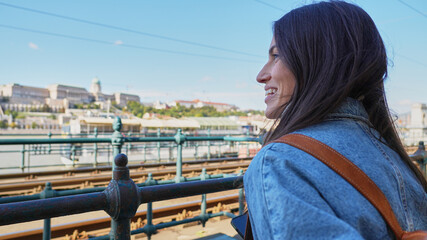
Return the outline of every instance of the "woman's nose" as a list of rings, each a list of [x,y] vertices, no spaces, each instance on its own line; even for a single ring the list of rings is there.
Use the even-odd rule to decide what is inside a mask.
[[[265,71],[264,67],[259,73],[256,78],[257,82],[261,83],[265,83],[271,79],[271,74],[269,72]]]

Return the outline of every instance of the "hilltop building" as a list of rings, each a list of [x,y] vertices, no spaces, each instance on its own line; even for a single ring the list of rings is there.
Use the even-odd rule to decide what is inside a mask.
[[[0,85],[0,103],[4,110],[10,109],[17,111],[26,111],[32,108],[41,109],[45,103],[45,99],[49,97],[49,92],[47,89],[20,85],[21,84],[11,83],[13,84]]]
[[[155,109],[168,109],[169,107],[169,105],[158,100],[158,101],[153,102],[152,105]]]
[[[49,98],[49,92],[47,89],[35,87],[23,86],[22,85],[13,83],[13,84],[0,85],[0,96],[4,98],[8,98],[9,102],[12,102],[20,104],[31,104],[35,103],[40,104],[44,103],[45,98]]]
[[[102,93],[101,88],[101,83],[99,79],[98,78],[94,78],[92,81],[90,89],[90,92],[93,98],[93,101],[98,104],[101,104],[107,101],[114,101],[115,99],[115,98],[114,94],[108,94]]]
[[[129,94],[123,93],[116,93],[114,94],[116,103],[120,106],[126,106],[128,101],[134,101],[139,103],[140,101],[140,97],[136,95]]]
[[[46,88],[42,88],[22,85],[14,83],[10,84],[0,85],[0,106],[2,110],[27,111],[31,109],[41,110],[47,107],[51,109],[51,111],[56,112],[67,109],[73,105],[78,104],[82,104],[95,103],[104,106],[107,101],[109,102],[114,101],[121,106],[125,106],[128,101],[133,101],[140,102],[140,96],[119,92],[112,94],[104,94],[101,90],[101,82],[97,77],[92,80],[89,93],[85,88],[60,84],[56,84],[50,85]]]
[[[70,104],[73,104],[88,103],[92,102],[92,97],[91,95],[85,88],[70,86],[58,84],[53,84],[55,85],[49,85],[48,88],[50,96],[50,98],[56,100],[67,99]]]
[[[176,100],[170,103],[169,105],[172,106],[177,106],[178,104],[185,107],[190,108],[190,107],[199,108],[206,106],[211,106],[215,108],[218,112],[233,110],[237,110],[238,108],[234,105],[223,103],[219,103],[206,101],[202,101],[198,99],[196,99],[191,101],[183,100]]]
[[[101,89],[101,85],[100,81],[96,76],[92,81],[90,89],[90,92],[95,95],[95,94],[102,93]]]
[[[421,141],[427,142],[427,104],[417,103],[412,105],[411,110],[410,124],[407,127],[408,131],[408,135],[404,139],[405,146],[406,145],[418,145],[418,142]]]

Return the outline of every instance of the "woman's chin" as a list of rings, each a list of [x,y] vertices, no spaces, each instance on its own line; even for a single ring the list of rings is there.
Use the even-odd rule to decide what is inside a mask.
[[[276,111],[272,111],[268,109],[266,109],[265,113],[265,117],[268,119],[276,119],[280,117],[280,115],[276,113],[278,112]]]

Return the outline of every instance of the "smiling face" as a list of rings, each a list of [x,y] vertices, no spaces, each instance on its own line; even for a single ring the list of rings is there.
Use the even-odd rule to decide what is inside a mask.
[[[267,118],[272,119],[276,119],[280,117],[283,107],[287,103],[288,103],[293,93],[295,86],[295,82],[296,80],[294,75],[289,69],[282,61],[279,56],[278,50],[276,46],[274,36],[270,46],[269,53],[269,57],[268,61],[261,70],[258,75],[256,79],[259,83],[265,84],[265,99],[266,107],[265,114]]]

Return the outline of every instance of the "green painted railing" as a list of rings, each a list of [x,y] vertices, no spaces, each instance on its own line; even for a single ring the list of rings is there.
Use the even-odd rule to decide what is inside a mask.
[[[411,159],[416,162],[417,162],[420,167],[421,172],[425,175],[423,176],[427,178],[427,172],[426,168],[427,162],[427,156],[424,143],[425,142],[421,141],[420,140],[418,148],[414,154],[410,155]]]
[[[222,215],[233,217],[233,214],[226,212],[211,214],[206,213],[206,198],[203,194],[241,188],[243,184],[243,176],[207,175],[204,169],[199,177],[187,178],[182,177],[182,147],[186,142],[199,141],[258,142],[258,138],[242,137],[214,136],[192,137],[183,135],[179,130],[174,137],[154,137],[150,138],[126,137],[120,134],[121,122],[118,117],[113,127],[115,131],[111,138],[98,138],[89,140],[83,138],[65,139],[83,143],[111,143],[115,157],[113,164],[112,179],[108,187],[77,190],[54,191],[48,182],[43,193],[27,196],[21,196],[27,199],[20,199],[13,197],[0,199],[5,201],[0,206],[0,225],[44,219],[44,239],[50,239],[50,218],[55,217],[100,210],[105,211],[112,217],[110,235],[94,238],[98,239],[130,239],[130,234],[145,233],[150,237],[158,229],[194,221],[205,222],[210,218]],[[166,181],[154,181],[150,175],[146,183],[136,184],[130,179],[127,156],[120,153],[124,144],[134,142],[175,142],[177,146],[176,179]],[[188,196],[201,195],[202,195],[201,214],[195,218],[152,225],[152,202]],[[130,231],[130,219],[134,216],[138,205],[147,203],[147,224],[141,229]],[[426,157],[424,145],[420,143],[419,150],[411,158],[420,164],[421,168],[425,172]],[[239,215],[243,210],[243,192],[239,189]],[[3,144],[28,144],[28,140],[14,140]],[[50,144],[59,143],[54,139],[42,139],[39,143]]]
[[[47,183],[43,192],[35,195],[0,198],[0,225],[44,219],[44,226],[43,239],[50,239],[50,218],[54,217],[99,210],[105,210],[112,218],[110,235],[94,238],[98,239],[130,239],[130,234],[146,233],[149,238],[159,229],[189,222],[200,221],[204,225],[207,220],[213,217],[224,215],[230,217],[235,216],[227,211],[213,214],[206,213],[206,198],[205,194],[215,192],[241,188],[243,184],[242,170],[238,176],[234,176],[222,174],[209,176],[203,168],[201,176],[189,178],[182,177],[182,147],[186,142],[201,141],[258,142],[258,138],[219,136],[207,136],[197,137],[185,136],[179,129],[174,137],[151,137],[146,138],[132,137],[125,137],[120,133],[121,125],[121,118],[116,118],[113,128],[115,131],[111,138],[98,138],[90,139],[84,138],[62,139],[37,139],[38,143],[47,144],[68,143],[69,139],[76,143],[102,143],[111,142],[115,159],[113,163],[112,179],[108,187],[104,188],[100,187],[88,189],[56,191],[52,189],[51,184]],[[145,183],[135,184],[129,176],[128,160],[126,155],[120,153],[125,142],[175,142],[177,147],[176,176],[174,180],[159,181],[153,180],[151,174]],[[152,223],[152,202],[188,196],[200,195],[202,194],[201,214],[195,218],[154,225]],[[147,203],[147,224],[142,228],[130,232],[130,218],[134,216],[137,208],[141,203]],[[26,144],[33,143],[34,139],[30,140],[24,139],[16,139],[8,140],[0,139],[0,144]],[[239,190],[239,213],[243,212],[243,191]]]
[[[76,137],[72,138],[52,138],[52,134],[48,134],[48,138],[26,139],[0,139],[0,145],[23,145],[20,150],[12,150],[0,151],[0,153],[16,153],[21,155],[21,159],[20,166],[4,167],[0,167],[0,170],[5,169],[21,169],[22,172],[26,171],[30,171],[30,168],[48,167],[55,166],[63,166],[63,164],[50,164],[40,165],[30,164],[31,156],[49,155],[67,152],[74,166],[82,164],[77,161],[79,153],[83,151],[89,151],[93,152],[93,164],[94,168],[100,164],[99,159],[100,153],[107,153],[107,160],[111,156],[115,156],[118,148],[125,147],[125,151],[127,155],[133,150],[142,150],[143,152],[141,161],[147,161],[147,151],[153,149],[157,149],[157,161],[161,161],[161,149],[169,149],[169,160],[173,159],[172,151],[178,148],[194,148],[194,158],[199,159],[200,147],[208,147],[206,158],[208,159],[212,158],[211,147],[215,147],[219,149],[217,157],[222,157],[221,146],[234,146],[232,142],[246,142],[236,145],[249,148],[247,141],[257,141],[257,138],[248,135],[244,138],[225,136],[211,135],[209,128],[206,136],[190,136],[182,134],[180,129],[175,135],[169,136],[164,136],[158,128],[156,136],[151,135],[140,137],[140,134],[134,133],[129,133],[125,136],[121,131],[121,120],[117,117],[117,127],[111,137],[99,137],[96,127],[91,138]],[[143,146],[136,146],[137,143],[143,143]],[[181,141],[183,144],[178,144],[177,139]],[[249,156],[249,151],[247,148],[247,156]]]
[[[41,200],[30,200],[21,202],[5,203],[0,205],[0,225],[10,224],[35,220],[44,219],[44,228],[43,239],[50,239],[50,218],[80,213],[101,210],[105,210],[112,218],[110,235],[94,238],[97,239],[130,239],[130,235],[145,232],[150,238],[158,229],[194,221],[200,221],[204,224],[209,218],[223,215],[233,217],[233,214],[226,212],[211,214],[206,213],[206,197],[202,195],[201,214],[195,218],[154,225],[152,223],[152,211],[151,202],[197,195],[241,188],[242,186],[242,176],[219,178],[215,179],[203,171],[199,178],[203,181],[186,181],[194,179],[185,179],[185,182],[170,184],[164,184],[168,182],[166,180],[161,183],[153,180],[151,175],[145,183],[145,187],[140,187],[129,178],[129,170],[127,166],[127,158],[125,154],[118,154],[115,159],[114,163],[113,177],[108,187],[89,193],[75,195],[61,196],[56,191],[52,190],[49,183],[46,184],[46,188],[40,195]],[[147,202],[147,224],[141,229],[130,232],[130,219],[134,216],[139,205]],[[240,212],[242,212],[243,198],[242,193],[239,199]]]

